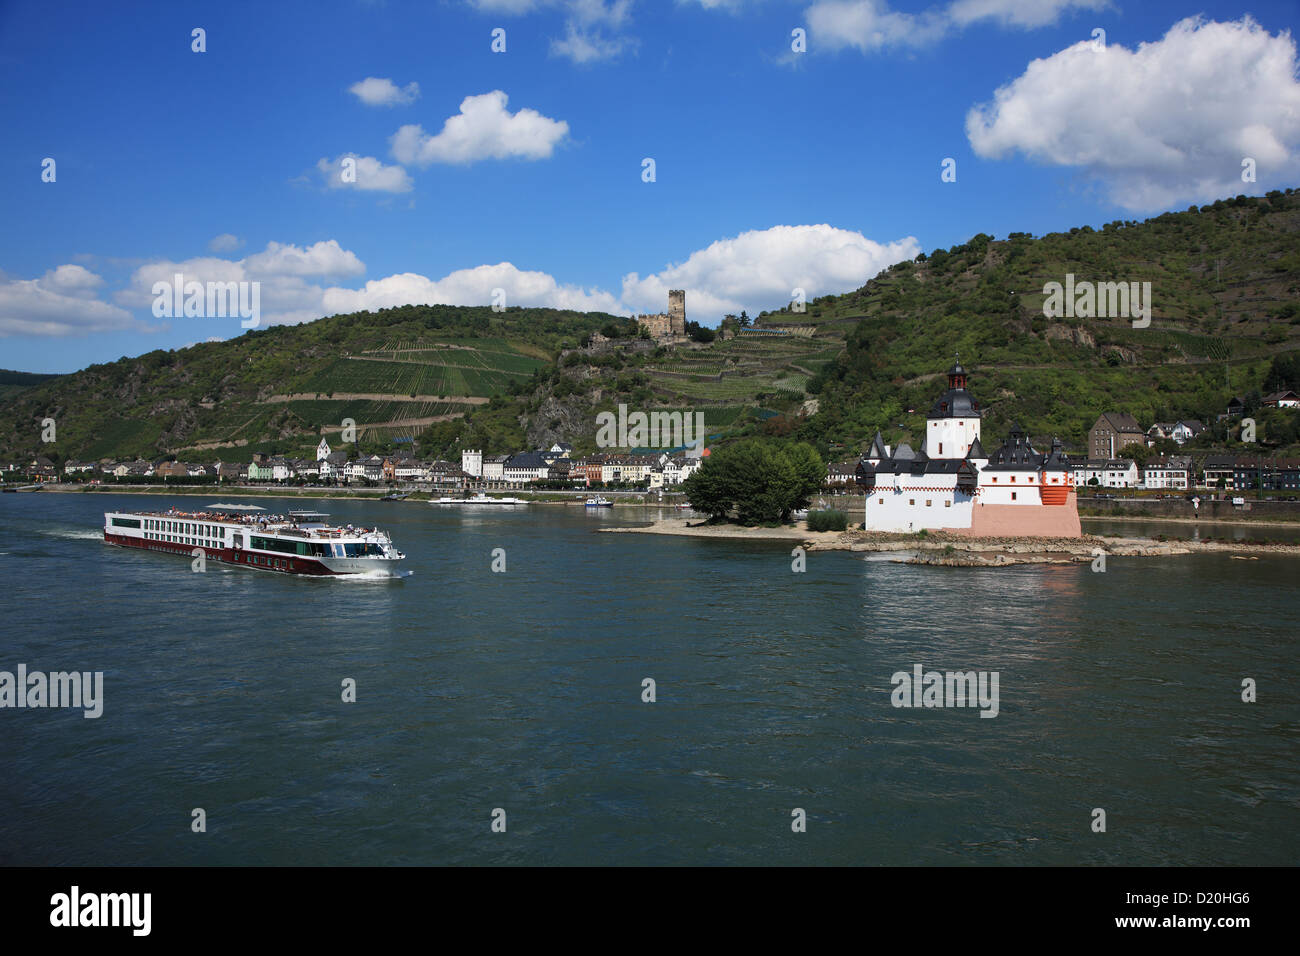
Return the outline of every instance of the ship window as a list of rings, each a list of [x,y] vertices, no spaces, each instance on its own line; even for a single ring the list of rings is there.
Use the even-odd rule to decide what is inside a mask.
[[[135,528],[141,528],[141,521],[138,519],[132,519],[113,517],[111,521],[112,526]]]
[[[939,454],[942,455],[943,451],[943,444],[939,442]]]

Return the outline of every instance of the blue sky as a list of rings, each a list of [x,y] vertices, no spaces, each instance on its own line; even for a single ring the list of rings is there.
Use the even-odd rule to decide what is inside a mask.
[[[65,372],[95,362],[242,333],[237,317],[154,317],[152,283],[180,271],[187,279],[259,282],[262,325],[408,301],[489,303],[494,288],[510,303],[661,312],[667,287],[687,288],[688,317],[714,325],[727,310],[777,308],[797,285],[811,296],[856,288],[889,263],[985,233],[1046,232],[1146,216],[1223,196],[1296,186],[1300,176],[1300,96],[1293,31],[1299,18],[1294,2],[1198,5],[1087,0],[963,0],[913,4],[880,0],[465,0],[342,2],[150,4],[0,2],[0,119],[8,147],[0,152],[0,368]],[[1242,157],[1255,159],[1255,183],[1240,181]],[[956,182],[940,181],[943,159],[956,160]],[[505,53],[491,51],[493,29],[505,29]],[[806,31],[806,52],[793,51],[793,29]],[[655,181],[643,182],[643,159],[655,160]],[[194,52],[193,28],[203,28],[206,51]],[[54,182],[41,181],[45,158],[54,159]],[[356,180],[341,177],[348,156],[356,160]]]

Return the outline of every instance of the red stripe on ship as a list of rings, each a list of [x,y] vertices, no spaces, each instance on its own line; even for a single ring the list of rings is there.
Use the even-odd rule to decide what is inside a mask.
[[[310,575],[332,576],[338,574],[316,561],[295,557],[276,558],[270,555],[252,554],[247,551],[227,548],[219,549],[117,535],[105,532],[105,541],[111,544],[139,549],[193,557],[193,550],[198,547],[205,552],[206,556],[219,562],[264,571]],[[272,561],[279,560],[287,563],[285,567],[256,563],[258,558]]]

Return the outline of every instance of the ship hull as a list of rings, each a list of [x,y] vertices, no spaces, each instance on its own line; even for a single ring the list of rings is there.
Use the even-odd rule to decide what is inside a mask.
[[[233,548],[218,548],[139,538],[105,532],[104,539],[107,544],[141,550],[178,555],[193,559],[195,550],[204,551],[204,560],[261,571],[297,575],[328,577],[390,577],[389,566],[399,562],[331,557],[315,558],[292,555],[269,555]]]

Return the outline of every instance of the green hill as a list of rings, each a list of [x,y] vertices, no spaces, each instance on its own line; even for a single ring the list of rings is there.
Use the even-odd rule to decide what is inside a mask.
[[[718,340],[660,347],[638,335],[631,321],[608,314],[513,308],[497,314],[487,307],[410,306],[249,332],[232,340],[143,355],[53,378],[0,372],[0,437],[0,459],[5,457],[249,459],[255,451],[304,455],[349,418],[356,422],[363,449],[380,451],[397,438],[416,438],[420,454],[454,457],[461,446],[500,453],[567,440],[581,453],[594,449],[596,413],[624,403],[634,410],[679,409],[702,411],[711,434],[789,436],[812,442],[832,457],[847,457],[880,428],[891,441],[920,442],[926,413],[956,352],[972,373],[971,387],[986,410],[985,434],[996,439],[1016,420],[1035,435],[1058,435],[1077,448],[1101,411],[1126,411],[1145,423],[1195,418],[1212,425],[1234,394],[1256,402],[1260,393],[1300,382],[1300,196],[1292,189],[1258,198],[1239,197],[1142,221],[1120,221],[1037,237],[1017,232],[1000,241],[986,235],[891,267],[854,292],[762,313],[748,329],[729,321]],[[1046,318],[1043,286],[1069,275],[1078,281],[1151,283],[1151,325],[1136,329],[1129,318]],[[1271,446],[1295,444],[1297,414],[1261,415],[1262,439]],[[38,422],[47,416],[57,420],[58,443],[41,445]],[[597,330],[613,341],[584,348]]]
[[[1290,190],[1255,199],[1242,197],[1138,222],[1111,222],[1099,230],[1084,227],[1036,238],[1017,233],[1000,242],[981,234],[965,244],[891,267],[855,292],[810,303],[809,313],[818,321],[852,318],[845,352],[808,384],[821,410],[798,427],[800,436],[821,443],[855,444],[879,427],[905,441],[919,438],[930,406],[957,351],[972,374],[971,388],[985,405],[986,431],[999,436],[1016,420],[1034,435],[1056,434],[1078,446],[1101,411],[1127,411],[1144,423],[1196,418],[1212,425],[1231,397],[1272,389],[1288,354],[1300,349],[1300,193]],[[1043,285],[1064,280],[1067,273],[1091,282],[1151,282],[1151,326],[1136,329],[1127,318],[1045,318]],[[1295,441],[1284,431],[1274,437]]]
[[[454,421],[531,380],[536,372],[551,367],[558,351],[611,324],[631,335],[631,322],[608,314],[514,308],[497,313],[486,307],[411,306],[332,317],[308,324],[254,330],[229,341],[208,343],[95,365],[72,375],[32,382],[16,372],[13,393],[0,396],[0,457],[112,458],[177,456],[181,458],[249,460],[255,451],[307,454],[324,435],[340,432],[344,419],[353,419],[363,442],[383,444],[393,437],[418,435],[432,424]],[[56,420],[57,443],[41,444],[39,422],[48,416]],[[514,437],[522,441],[522,428],[515,422]]]

